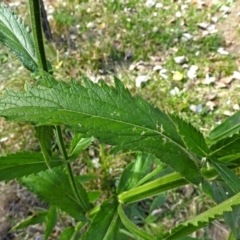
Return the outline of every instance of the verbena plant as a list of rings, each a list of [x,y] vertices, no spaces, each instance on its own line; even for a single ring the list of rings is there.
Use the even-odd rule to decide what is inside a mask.
[[[223,217],[231,230],[229,239],[240,239],[240,181],[235,172],[240,165],[240,111],[235,114],[213,130],[206,139],[201,132],[177,116],[165,113],[154,107],[138,96],[132,96],[119,80],[115,78],[115,87],[109,86],[102,81],[97,85],[84,77],[81,85],[74,80],[69,84],[62,81],[56,81],[50,73],[51,64],[46,61],[42,37],[39,1],[35,0],[29,0],[32,25],[32,33],[12,11],[3,4],[0,8],[0,41],[16,54],[24,66],[38,77],[35,84],[26,83],[25,92],[8,90],[0,99],[0,116],[10,121],[15,121],[32,123],[35,127],[36,135],[41,148],[41,152],[21,152],[14,154],[10,153],[0,157],[0,181],[7,181],[16,179],[37,195],[44,201],[49,203],[49,210],[39,213],[39,218],[30,219],[15,226],[13,230],[38,222],[46,222],[45,239],[48,239],[57,221],[57,209],[61,209],[75,219],[77,223],[75,227],[69,227],[64,230],[59,238],[63,240],[76,239],[105,239],[110,240],[123,239],[181,239],[203,227],[219,217]],[[152,235],[135,225],[129,218],[129,204],[190,183],[199,187],[216,202],[216,206],[167,231],[161,228],[156,235]],[[91,192],[86,191],[83,185],[73,173],[72,164],[83,150],[91,144],[95,137],[102,143],[112,145],[111,153],[130,150],[142,153],[123,170],[116,188],[116,193],[99,205],[94,206],[95,199]],[[62,136],[60,125],[63,125],[75,133],[68,150]],[[53,141],[57,142],[59,151],[53,151],[51,145]]]

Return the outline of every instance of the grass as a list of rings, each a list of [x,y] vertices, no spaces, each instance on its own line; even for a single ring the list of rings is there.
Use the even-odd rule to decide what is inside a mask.
[[[55,42],[46,45],[49,60],[53,63],[55,78],[68,80],[72,77],[80,80],[82,75],[86,75],[96,82],[101,78],[111,84],[114,76],[120,78],[133,94],[140,94],[153,104],[169,112],[180,115],[202,130],[205,135],[215,126],[226,118],[226,111],[234,113],[233,105],[239,103],[239,84],[235,81],[226,84],[225,88],[219,88],[217,84],[220,80],[232,75],[233,71],[237,71],[236,56],[219,54],[218,49],[225,46],[224,38],[219,32],[212,33],[200,28],[199,24],[205,22],[213,26],[212,17],[219,16],[219,6],[204,6],[200,7],[188,1],[176,1],[166,0],[156,3],[149,8],[144,0],[115,1],[107,0],[95,1],[91,0],[81,1],[71,0],[67,4],[61,1],[47,1],[46,7],[53,5],[55,9],[54,13],[49,13],[50,22]],[[99,191],[112,191],[117,177],[124,167],[134,156],[130,153],[124,156],[107,156],[108,149],[96,143],[93,147],[83,154],[81,164],[87,173],[102,176],[97,180],[93,180],[88,186]],[[187,198],[177,192],[167,193],[167,199],[161,207],[167,211],[152,221],[151,216],[147,216],[149,222],[143,224],[148,231],[154,231],[161,226],[162,222],[171,227],[178,219],[189,218],[212,204],[209,199],[201,195],[200,191],[196,190]],[[22,69],[15,57],[1,47],[0,54],[1,69],[0,84],[0,90],[8,87],[21,88],[29,73]],[[31,127],[20,124],[5,124],[0,133],[3,137],[12,133],[16,135],[19,146],[15,147],[15,137],[7,144],[0,141],[0,153],[22,149],[35,148],[34,140],[29,143],[25,140],[34,134]],[[135,81],[138,76],[149,76],[149,81],[138,88]],[[192,65],[196,65],[198,69],[196,78],[189,79],[188,72]],[[152,201],[143,201],[144,207],[135,206],[135,210],[143,214],[144,210],[150,207]],[[101,167],[96,169],[90,161],[94,158],[99,158]],[[215,77],[215,81],[208,84],[202,84],[207,75]],[[26,18],[26,5],[21,5],[17,10]],[[186,61],[181,64],[176,63],[175,57],[184,56]],[[203,110],[199,111],[190,110],[191,106],[198,106]],[[179,89],[179,94],[171,94],[172,89]],[[205,237],[214,231],[211,226],[205,232],[210,231]],[[179,79],[174,79],[175,72],[181,75]],[[200,232],[195,236],[204,237],[204,233]],[[215,104],[213,108],[209,108],[209,103]],[[190,34],[188,40],[186,40],[186,34]],[[27,135],[20,135],[23,131]],[[182,203],[177,199],[183,199]],[[208,97],[215,94],[213,98]]]

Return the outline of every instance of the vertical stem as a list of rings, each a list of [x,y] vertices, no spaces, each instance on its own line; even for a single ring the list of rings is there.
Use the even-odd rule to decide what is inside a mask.
[[[44,46],[43,41],[42,30],[41,23],[41,19],[40,4],[39,0],[29,0],[30,10],[31,21],[33,36],[35,47],[37,55],[38,62],[39,68],[47,72],[48,72],[47,62],[45,54]]]
[[[61,130],[59,126],[56,126],[56,132],[57,142],[61,153],[63,157],[67,164],[67,171],[69,180],[71,187],[76,199],[80,202],[79,203],[85,211],[87,211],[89,210],[89,206],[88,203],[86,203],[79,193],[74,177],[72,170],[71,165],[68,161],[68,155],[65,148],[64,143],[62,136]]]
[[[39,0],[29,0],[30,10],[31,20],[33,35],[34,43],[36,51],[38,62],[39,69],[48,72],[47,62],[45,54],[43,39],[42,33],[41,18],[40,4]],[[67,165],[67,171],[70,185],[71,185],[72,190],[75,197],[79,202],[79,205],[86,211],[88,211],[90,205],[85,201],[84,200],[79,193],[74,177],[70,163],[68,161],[68,157],[67,153],[62,136],[62,134],[61,130],[59,126],[56,126],[56,135],[59,147],[65,161],[66,161]]]

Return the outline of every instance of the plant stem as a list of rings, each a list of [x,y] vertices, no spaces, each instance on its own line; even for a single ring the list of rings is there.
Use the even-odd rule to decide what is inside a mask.
[[[79,203],[84,210],[87,211],[89,210],[89,204],[84,201],[85,200],[81,198],[81,195],[78,190],[74,177],[72,170],[71,165],[68,161],[68,155],[66,151],[66,149],[64,145],[64,140],[63,142],[62,134],[60,126],[57,126],[55,127],[56,131],[56,136],[59,149],[64,159],[67,164],[67,171],[70,185],[71,185],[72,190],[75,197],[79,202]]]
[[[47,63],[44,47],[41,22],[40,4],[39,0],[29,0],[30,10],[32,28],[33,34],[33,38],[37,56],[39,69],[48,72],[48,68]],[[90,205],[81,198],[81,195],[78,190],[74,177],[70,163],[68,161],[68,155],[63,141],[62,134],[61,130],[59,126],[56,126],[56,135],[60,151],[61,151],[63,157],[67,164],[67,171],[69,179],[69,182],[71,186],[73,193],[75,197],[78,201],[80,206],[86,211],[88,211]]]
[[[120,203],[126,204],[138,201],[158,194],[165,191],[178,187],[182,186],[187,184],[187,181],[181,177],[181,175],[177,173],[172,173],[168,175],[158,179],[154,180],[143,185],[129,190],[118,195],[118,199]]]
[[[39,0],[29,0],[30,10],[31,22],[33,35],[34,43],[36,51],[38,61],[38,65],[40,69],[45,71],[48,72],[47,62],[45,54],[44,46],[43,41],[42,30],[41,23],[40,4]]]

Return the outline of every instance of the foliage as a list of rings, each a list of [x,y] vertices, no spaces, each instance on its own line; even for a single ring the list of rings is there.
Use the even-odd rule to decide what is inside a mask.
[[[231,229],[236,239],[239,239],[238,224],[232,224],[237,219],[240,201],[239,179],[234,170],[239,167],[240,152],[238,147],[240,135],[239,112],[214,129],[205,140],[201,132],[180,118],[171,114],[166,113],[151,105],[139,96],[132,96],[119,79],[115,79],[115,86],[110,86],[103,82],[95,84],[85,77],[81,84],[73,80],[69,84],[62,81],[56,81],[53,76],[47,73],[47,62],[43,53],[43,46],[33,23],[33,37],[15,14],[3,4],[0,9],[0,40],[16,54],[24,66],[32,72],[38,71],[40,80],[34,84],[27,83],[24,92],[9,90],[0,99],[0,116],[10,121],[26,122],[34,124],[41,149],[41,153],[30,152],[11,154],[0,157],[0,164],[1,180],[8,181],[15,178],[50,205],[49,212],[42,212],[18,225],[14,229],[45,221],[46,226],[45,239],[49,237],[57,221],[57,209],[61,209],[72,217],[78,222],[75,228],[69,227],[64,230],[60,239],[179,239],[187,236],[219,217],[223,216]],[[147,198],[157,195],[163,192],[190,183],[200,188],[216,202],[216,206],[179,225],[165,232],[160,229],[156,234],[146,232],[134,223],[130,216],[129,204]],[[92,205],[94,197],[92,192],[83,185],[73,173],[72,164],[81,152],[92,143],[95,137],[103,144],[112,145],[111,153],[116,153],[120,151],[133,151],[139,153],[136,159],[127,166],[122,173],[115,193],[102,203],[96,206]],[[63,139],[60,125],[65,126],[76,134],[68,149]],[[37,20],[36,16],[39,12],[33,6],[37,7],[38,1],[30,0],[31,14],[34,24]],[[59,152],[51,147],[52,140],[57,143]]]

